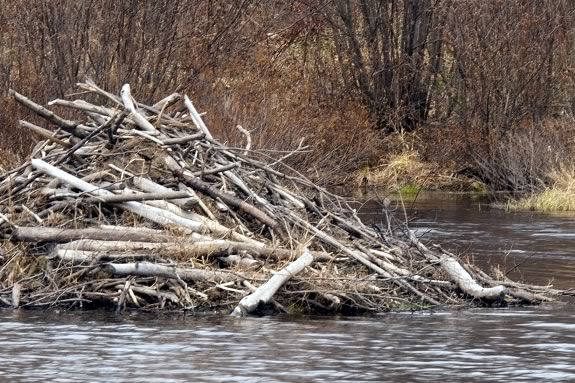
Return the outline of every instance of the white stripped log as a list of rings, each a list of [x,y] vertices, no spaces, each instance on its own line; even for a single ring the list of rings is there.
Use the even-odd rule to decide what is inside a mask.
[[[505,287],[501,285],[488,288],[483,287],[477,283],[465,269],[460,265],[458,261],[451,257],[445,255],[440,258],[440,263],[442,267],[461,290],[472,297],[484,299],[495,299],[501,297],[505,292]]]
[[[123,84],[121,91],[121,96],[123,103],[126,108],[131,114],[132,119],[133,119],[137,126],[146,131],[151,132],[157,133],[156,128],[141,114],[137,110],[132,99],[130,88],[130,84]]]
[[[152,251],[158,253],[182,253],[199,256],[216,256],[232,254],[243,252],[256,256],[274,259],[293,259],[298,253],[294,250],[273,247],[242,242],[238,242],[223,240],[202,240],[194,241],[195,236],[202,237],[194,233],[194,236],[176,243],[170,242],[148,242],[126,241],[110,241],[86,239],[82,239],[56,245],[54,250],[74,250],[110,252],[119,251]],[[317,261],[328,261],[333,259],[328,254],[320,252],[313,252],[312,254]]]
[[[205,124],[202,119],[200,115],[187,95],[184,95],[184,103],[187,108],[194,123],[199,130],[203,132],[208,139],[213,139],[213,137]]]
[[[86,200],[86,202],[95,202],[114,203],[118,203],[132,201],[136,201],[140,202],[145,201],[161,201],[178,199],[185,198],[189,197],[189,193],[181,191],[167,191],[169,192],[153,193],[140,193],[136,192],[132,193],[122,193],[110,196],[103,196],[93,197]]]
[[[481,299],[495,299],[502,296],[505,292],[505,287],[501,285],[489,288],[485,288],[478,284],[473,278],[461,265],[456,259],[446,254],[442,254],[438,259],[414,234],[411,230],[408,233],[410,239],[416,246],[421,253],[432,261],[438,261],[444,270],[449,276],[452,281],[465,293],[473,297]]]
[[[189,219],[200,222],[205,225],[206,229],[215,234],[224,237],[228,236],[234,240],[241,241],[263,246],[263,243],[260,242],[236,232],[217,222],[194,212],[183,210],[189,208],[188,203],[196,203],[201,201],[197,196],[194,198],[171,200],[172,203],[165,201],[156,201],[149,204]],[[155,193],[163,193],[174,192],[173,190],[142,177],[138,177],[133,179],[134,184],[146,192]]]
[[[115,275],[122,276],[133,275],[149,277],[156,277],[174,279],[179,279],[187,281],[222,282],[237,281],[246,279],[238,273],[231,273],[214,270],[175,267],[168,265],[164,265],[147,262],[136,262],[134,263],[126,263],[118,264],[110,263],[105,266],[105,270]]]
[[[242,127],[241,125],[236,125],[236,129],[238,129],[246,138],[246,144],[245,149],[243,153],[244,156],[247,156],[252,145],[252,140],[250,132]]]
[[[110,241],[128,241],[151,242],[172,242],[209,240],[212,239],[195,233],[188,232],[185,237],[175,236],[167,231],[136,227],[94,227],[78,229],[30,226],[26,227],[22,226],[17,226],[12,228],[11,236],[15,239],[25,242],[55,242],[60,243],[83,239],[88,239]]]
[[[178,101],[181,97],[182,96],[178,93],[174,93],[160,100],[151,106],[153,107],[152,108],[159,110],[158,111],[165,107],[170,105]]]
[[[135,186],[139,188],[145,192],[152,193],[160,193],[173,192],[175,191],[157,183],[149,179],[142,177],[135,177],[131,179]],[[185,198],[177,199],[173,199],[171,202],[184,209],[187,209],[199,202],[197,196],[192,196],[192,194],[188,192],[188,196]]]
[[[138,253],[132,253],[128,252],[113,254],[109,254],[105,252],[77,250],[64,250],[56,248],[48,254],[48,258],[53,259],[58,259],[66,263],[75,264],[86,264],[91,263],[99,259],[102,261],[120,260],[129,258],[137,260],[154,258],[154,254]]]
[[[270,184],[269,187],[276,192],[282,197],[288,201],[298,209],[302,209],[301,210],[305,209],[305,204],[300,200],[290,193],[277,185]]]
[[[117,204],[117,205],[142,217],[163,225],[176,224],[194,231],[201,232],[207,229],[203,223],[184,218],[176,214],[155,207],[132,201]],[[114,194],[82,180],[51,165],[40,159],[32,159],[31,162],[33,167],[72,186],[85,192],[97,196],[109,196]]]
[[[289,264],[284,268],[271,277],[268,281],[261,286],[253,293],[243,298],[230,315],[240,317],[245,316],[256,309],[262,303],[269,303],[279,288],[293,276],[302,271],[313,262],[314,258],[312,254],[306,249],[305,249],[302,255],[297,259]]]

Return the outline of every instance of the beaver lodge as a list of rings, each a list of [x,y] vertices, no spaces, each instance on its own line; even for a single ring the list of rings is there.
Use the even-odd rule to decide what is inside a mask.
[[[530,303],[547,301],[571,292],[513,282],[500,275],[498,280],[436,245],[424,244],[399,224],[368,228],[345,200],[317,185],[285,164],[287,158],[300,152],[302,148],[272,157],[264,151],[252,150],[250,133],[240,128],[248,145],[241,148],[228,146],[215,139],[190,100],[175,93],[150,106],[135,102],[126,84],[119,98],[88,81],[79,85],[88,100],[54,100],[48,105],[69,113],[69,120],[11,90],[15,100],[46,120],[46,128],[20,120],[22,130],[42,137],[28,160],[0,177],[0,305],[15,307],[106,307],[230,312],[235,315],[266,311],[308,313],[343,312],[350,313],[452,306]]]

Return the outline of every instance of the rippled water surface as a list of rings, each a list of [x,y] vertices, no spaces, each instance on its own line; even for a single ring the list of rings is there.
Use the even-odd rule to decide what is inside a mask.
[[[322,318],[290,319],[170,318],[141,315],[118,317],[103,313],[82,313],[48,314],[37,312],[0,312],[0,381],[16,382],[339,382],[462,381],[466,382],[575,381],[575,334],[574,311],[569,308],[543,308],[488,310],[418,314],[389,314],[371,318],[345,319]]]
[[[532,308],[492,309],[427,313],[397,313],[361,318],[252,318],[240,320],[226,317],[187,317],[180,315],[125,314],[120,316],[104,312],[80,312],[0,311],[0,382],[405,382],[534,382],[575,382],[575,308],[572,304],[560,304]],[[570,286],[573,279],[573,250],[575,243],[575,221],[572,217],[542,216],[529,214],[507,215],[501,211],[487,210],[474,200],[436,196],[419,200],[412,211],[419,219],[412,224],[419,234],[447,241],[447,246],[456,250],[472,250],[486,266],[502,261],[523,279],[539,283],[554,278],[555,285]],[[377,204],[367,205],[366,217],[376,222],[381,220]],[[500,255],[502,250],[510,253],[506,258]]]

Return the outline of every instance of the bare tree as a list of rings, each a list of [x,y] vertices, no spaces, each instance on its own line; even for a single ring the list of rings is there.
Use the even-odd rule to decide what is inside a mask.
[[[347,87],[358,91],[368,108],[376,127],[389,132],[403,130],[411,131],[426,121],[430,114],[436,76],[441,69],[445,12],[441,0],[335,0],[333,9],[326,8],[325,12],[333,29],[333,41],[337,49],[337,56],[341,69],[341,75]]]

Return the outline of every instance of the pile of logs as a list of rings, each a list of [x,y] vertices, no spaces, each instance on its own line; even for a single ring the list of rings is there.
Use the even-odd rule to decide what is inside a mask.
[[[437,246],[425,244],[399,225],[365,226],[347,201],[310,181],[285,163],[292,156],[302,155],[303,143],[295,151],[277,154],[251,148],[251,133],[238,126],[247,145],[234,148],[215,139],[190,100],[175,93],[150,106],[135,102],[126,84],[119,97],[88,81],[79,85],[86,99],[51,101],[46,108],[11,90],[15,100],[43,118],[42,126],[20,120],[21,133],[41,138],[28,161],[0,176],[0,305],[16,307],[104,307],[232,312],[234,316],[263,311],[299,313],[364,312],[492,303],[537,303],[566,293],[546,287],[525,285],[502,278],[498,280]]]

